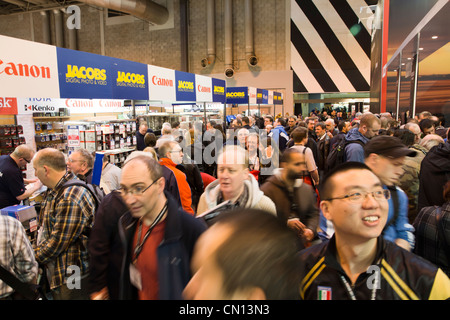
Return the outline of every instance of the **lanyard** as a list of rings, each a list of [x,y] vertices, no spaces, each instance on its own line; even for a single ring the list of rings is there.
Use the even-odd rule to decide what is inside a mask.
[[[355,301],[357,300],[353,290],[352,289],[349,283],[345,278],[343,275],[340,275],[341,280],[345,286],[348,293],[350,297],[350,299]],[[376,300],[376,292],[378,285],[377,285],[379,280],[377,276],[371,292],[371,299],[369,300]]]
[[[138,232],[137,243],[134,252],[133,264],[136,264],[138,256],[139,256],[142,250],[144,244],[150,235],[155,226],[159,223],[167,211],[167,202],[162,210],[158,215],[151,225],[149,229],[144,236],[144,237],[141,243],[140,240],[142,232],[142,227],[143,223],[142,218],[140,219],[139,224],[139,228]]]

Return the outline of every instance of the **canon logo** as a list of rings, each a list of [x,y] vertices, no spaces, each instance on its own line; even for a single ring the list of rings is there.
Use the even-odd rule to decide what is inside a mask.
[[[161,78],[157,77],[158,76],[153,76],[152,79],[152,83],[156,86],[160,86],[173,87],[174,85],[173,80]]]
[[[209,87],[204,87],[200,85],[198,85],[198,92],[207,93],[211,93],[211,88]]]
[[[31,65],[19,63],[9,62],[5,62],[0,59],[0,74],[4,74],[12,76],[17,76],[50,79],[51,77],[50,71],[50,67],[40,67],[35,65]]]

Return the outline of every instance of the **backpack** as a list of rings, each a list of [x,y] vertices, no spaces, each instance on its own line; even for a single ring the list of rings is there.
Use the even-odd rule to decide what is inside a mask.
[[[359,140],[347,141],[344,136],[334,144],[326,160],[325,168],[328,172],[332,169],[345,162],[345,149],[348,145],[353,143],[357,143],[363,147],[364,147],[364,143],[363,142]]]
[[[63,184],[58,193],[57,198],[59,198],[63,193],[66,188],[73,186],[80,186],[86,188],[91,194],[94,197],[95,201],[95,211],[99,206],[106,194],[105,193],[102,188],[96,185],[87,183],[81,180],[75,179],[71,179]]]

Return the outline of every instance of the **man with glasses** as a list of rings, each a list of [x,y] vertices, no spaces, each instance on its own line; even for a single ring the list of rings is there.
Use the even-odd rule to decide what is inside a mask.
[[[93,168],[94,164],[94,159],[92,155],[88,150],[84,149],[78,149],[70,154],[68,158],[67,166],[68,170],[74,174],[80,179],[90,184],[92,181]]]
[[[321,199],[320,208],[327,219],[333,223],[335,232],[330,240],[301,251],[299,271],[301,275],[300,295],[303,300],[432,300],[448,299],[450,295],[450,281],[441,269],[388,241],[381,235],[388,219],[390,191],[383,188],[382,182],[365,164],[357,162],[347,162],[330,171],[321,182]]]
[[[191,257],[196,240],[206,228],[204,224],[180,209],[168,192],[164,191],[165,181],[160,164],[149,157],[139,156],[126,163],[122,171],[120,194],[124,202],[129,210],[119,219],[119,232],[123,247],[130,251],[124,253],[120,281],[120,299],[160,300],[182,300],[182,291],[191,278],[190,263]]]
[[[35,180],[24,179],[21,168],[26,167],[28,163],[30,163],[34,155],[34,151],[28,145],[21,145],[16,148],[12,154],[8,155],[4,155],[0,157],[0,209],[10,206],[19,204],[23,200],[29,198],[33,193],[39,189],[42,185],[37,179]],[[27,189],[24,184],[33,184]]]

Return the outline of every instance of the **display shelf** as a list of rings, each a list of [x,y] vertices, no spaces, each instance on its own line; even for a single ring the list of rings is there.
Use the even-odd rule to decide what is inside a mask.
[[[71,117],[69,116],[54,116],[50,117],[33,117],[34,120],[50,120],[54,119],[52,120],[61,119],[68,119]]]

